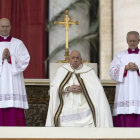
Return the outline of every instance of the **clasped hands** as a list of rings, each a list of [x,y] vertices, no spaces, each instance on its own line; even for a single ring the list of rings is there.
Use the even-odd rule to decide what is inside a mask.
[[[5,48],[2,55],[2,59],[5,60],[3,59],[8,59],[9,61],[10,57],[10,52],[8,48]]]
[[[137,65],[135,63],[131,62],[129,63],[127,63],[129,64],[125,66],[125,70],[131,70],[132,71],[139,70]]]
[[[78,93],[83,91],[82,90],[82,89],[80,85],[73,85],[67,88],[68,92]]]

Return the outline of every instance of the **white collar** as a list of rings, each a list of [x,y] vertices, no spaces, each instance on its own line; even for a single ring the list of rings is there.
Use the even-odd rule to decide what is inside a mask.
[[[5,39],[8,39],[6,38],[10,36],[8,35],[9,36],[4,36],[0,35],[2,37]]]
[[[62,67],[69,71],[76,73],[84,73],[92,69],[94,69],[90,67],[85,64],[81,64],[80,68],[79,66],[77,70],[76,68],[76,70],[71,67],[70,63],[68,64],[67,64],[63,66]]]
[[[135,49],[130,49],[133,51],[135,51]]]
[[[76,69],[71,66],[73,65],[70,65],[73,70],[75,71],[81,69],[83,66],[83,64],[80,64],[78,68],[76,68]]]

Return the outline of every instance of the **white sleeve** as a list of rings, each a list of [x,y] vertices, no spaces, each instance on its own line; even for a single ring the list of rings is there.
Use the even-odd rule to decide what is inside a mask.
[[[0,56],[0,57],[0,75],[1,77],[2,65],[2,61],[3,63],[2,56]]]
[[[120,59],[120,57],[116,54],[112,62],[110,67],[109,74],[112,79],[113,80],[117,82],[123,82],[124,78],[123,77],[125,66],[126,65],[122,65]]]
[[[64,92],[68,92],[67,89],[68,87],[72,86],[69,82],[64,86],[63,90]]]
[[[139,73],[140,71],[140,65],[136,65],[138,66]]]
[[[22,72],[26,69],[28,65],[30,60],[30,56],[24,44],[21,42],[18,47],[18,48],[14,54],[11,54],[11,58],[12,64],[11,63],[12,67],[12,71],[13,75],[14,75],[18,74]]]
[[[56,85],[56,83],[58,79],[59,75],[61,72],[61,68],[59,68],[56,73],[55,76],[50,84],[50,87],[55,87]]]

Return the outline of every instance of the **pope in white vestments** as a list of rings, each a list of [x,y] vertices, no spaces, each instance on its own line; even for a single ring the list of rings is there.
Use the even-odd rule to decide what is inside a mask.
[[[129,47],[128,50],[126,50],[116,53],[116,54],[112,62],[110,67],[109,74],[113,80],[117,82],[116,87],[116,92],[114,104],[113,117],[113,122],[115,127],[140,127],[140,76],[139,72],[140,68],[140,53],[138,48],[139,40],[139,33],[135,31],[129,31],[127,35],[127,42]]]
[[[27,67],[29,63],[30,57],[28,52],[22,41],[18,39],[14,38],[9,35],[11,27],[9,19],[3,18],[1,19],[0,20],[0,126],[24,126],[26,125],[24,113],[24,109],[28,109],[28,105],[26,92],[24,83],[23,72]]]
[[[72,51],[72,52],[69,59],[70,63],[70,64],[63,65],[65,66],[59,68],[54,79],[53,80],[51,84],[50,93],[50,99],[47,117],[46,124],[46,126],[75,127],[112,127],[112,118],[109,105],[105,94],[100,82],[93,69],[84,64],[81,64],[82,59],[80,53],[77,51]]]

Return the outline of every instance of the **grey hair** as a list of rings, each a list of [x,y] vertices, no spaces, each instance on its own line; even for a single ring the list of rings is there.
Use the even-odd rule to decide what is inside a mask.
[[[128,39],[128,35],[133,35],[131,34],[136,35],[137,35],[138,39],[140,38],[139,32],[135,31],[129,31],[127,34],[126,39]]]
[[[78,51],[76,50],[72,50],[74,51],[71,51],[69,58],[73,52],[75,52],[79,53],[80,59],[81,57],[81,53]]]

